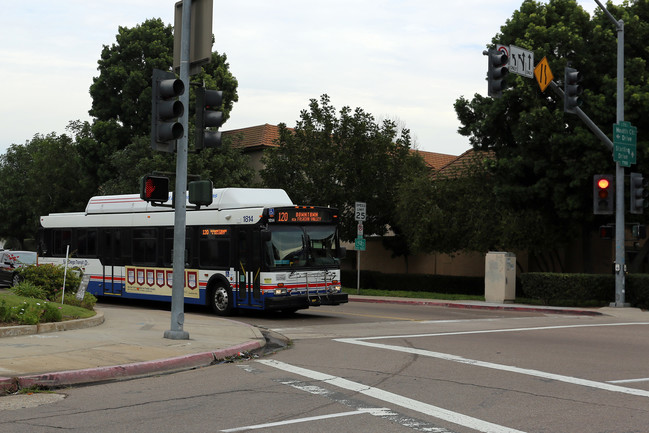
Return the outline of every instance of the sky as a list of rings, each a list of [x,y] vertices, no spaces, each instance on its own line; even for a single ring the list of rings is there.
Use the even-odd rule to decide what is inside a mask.
[[[461,96],[471,99],[476,92],[486,96],[486,59],[481,53],[521,4],[522,0],[486,1],[482,0],[254,0],[214,1],[213,31],[216,41],[212,50],[227,54],[230,70],[237,79],[239,99],[222,131],[266,124],[294,126],[311,99],[327,94],[338,111],[343,107],[360,108],[374,116],[376,120],[391,119],[410,130],[416,147],[425,151],[458,155],[471,148],[467,138],[456,133],[460,125],[452,105]],[[29,0],[5,5],[3,24],[0,29],[0,79],[5,89],[5,102],[0,105],[0,155],[13,144],[23,144],[36,134],[65,133],[70,120],[92,121],[88,114],[92,102],[88,89],[98,74],[97,65],[103,45],[114,45],[119,26],[132,28],[150,18],[161,18],[165,23],[173,24],[174,0]],[[597,6],[594,0],[577,0],[591,14]]]

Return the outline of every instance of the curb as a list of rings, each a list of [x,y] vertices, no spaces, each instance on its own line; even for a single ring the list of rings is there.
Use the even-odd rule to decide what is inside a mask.
[[[44,333],[72,330],[81,329],[97,326],[104,323],[104,313],[97,308],[95,316],[89,318],[69,320],[60,322],[51,322],[34,325],[23,325],[0,327],[0,338],[30,335]]]
[[[41,374],[10,378],[0,377],[0,395],[16,392],[22,388],[33,387],[56,388],[68,386],[137,378],[152,375],[165,374],[205,367],[213,365],[226,358],[238,355],[242,352],[257,350],[264,347],[266,341],[248,341],[248,342],[212,352],[207,352],[165,359],[141,362],[129,364],[50,373]]]
[[[423,305],[452,308],[469,309],[496,310],[509,311],[532,312],[558,314],[565,314],[595,316],[605,315],[598,311],[591,310],[573,309],[553,307],[540,307],[516,305],[494,305],[439,301],[406,300],[402,299],[350,297],[349,302],[383,303]]]

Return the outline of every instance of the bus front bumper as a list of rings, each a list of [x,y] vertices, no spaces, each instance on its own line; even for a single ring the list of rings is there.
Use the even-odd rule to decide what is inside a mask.
[[[276,310],[305,309],[311,306],[330,305],[339,305],[348,302],[348,295],[345,293],[329,293],[329,294],[286,296],[278,296],[265,299],[265,308],[269,310]]]

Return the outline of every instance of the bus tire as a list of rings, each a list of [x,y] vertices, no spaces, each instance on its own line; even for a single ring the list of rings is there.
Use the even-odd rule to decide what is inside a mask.
[[[227,316],[232,313],[233,305],[233,296],[230,287],[221,282],[217,282],[209,291],[209,302],[214,313],[220,316]]]

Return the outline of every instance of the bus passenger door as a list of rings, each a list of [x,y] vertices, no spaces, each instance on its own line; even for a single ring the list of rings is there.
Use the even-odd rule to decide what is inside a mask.
[[[102,250],[101,259],[103,267],[103,293],[111,295],[121,295],[124,281],[123,267],[116,264],[118,257],[121,252],[121,246],[120,237],[121,233],[119,229],[106,229],[102,231]]]
[[[236,302],[237,306],[244,306],[263,307],[261,296],[260,283],[260,234],[258,230],[240,229],[238,233],[238,277],[239,289],[236,298]]]

